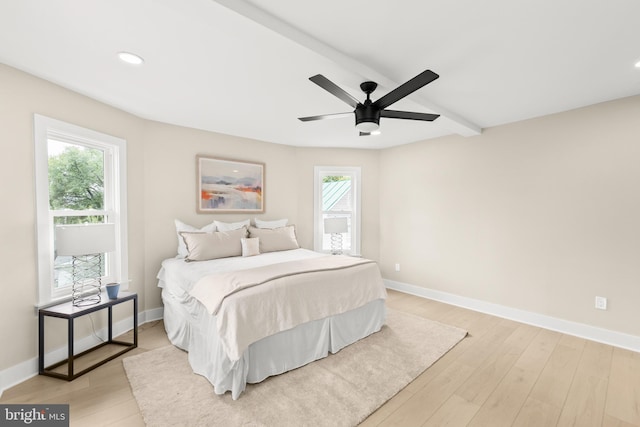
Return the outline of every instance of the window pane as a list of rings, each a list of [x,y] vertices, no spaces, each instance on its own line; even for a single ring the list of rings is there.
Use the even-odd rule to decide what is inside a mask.
[[[82,224],[92,224],[107,223],[105,215],[84,215],[80,216],[54,216],[54,225],[59,225]]]
[[[323,176],[322,193],[322,210],[326,212],[331,211],[352,211],[352,190],[351,192],[352,182],[350,176]]]
[[[48,149],[49,203],[51,209],[71,209],[75,210],[90,209],[102,209],[104,205],[104,152],[99,149],[48,139]]]

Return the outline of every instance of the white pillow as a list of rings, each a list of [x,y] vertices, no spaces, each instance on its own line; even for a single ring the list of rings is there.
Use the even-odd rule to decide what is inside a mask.
[[[249,227],[249,238],[259,238],[259,249],[260,253],[297,249],[300,247],[296,238],[294,225],[287,226],[275,229],[261,229],[254,227]]]
[[[249,228],[250,224],[250,220],[248,218],[247,220],[231,223],[227,223],[219,221],[214,221],[217,231],[231,231],[239,229],[243,227]]]
[[[258,255],[260,254],[259,249],[259,238],[241,238],[242,252],[242,256],[245,257]]]
[[[244,227],[240,229],[226,232],[203,233],[183,232],[181,234],[184,238],[189,254],[184,261],[203,261],[215,259],[242,255],[241,239],[247,236],[247,231]]]
[[[270,229],[280,228],[286,226],[288,221],[288,219],[284,219],[268,221],[264,221],[257,218],[255,218],[255,224],[257,228]]]
[[[216,231],[216,226],[214,222],[206,225],[199,229],[199,228],[186,224],[176,219],[175,220],[175,224],[178,241],[177,258],[185,258],[188,254],[188,253],[183,237],[179,234],[182,232],[197,232],[212,233]]]

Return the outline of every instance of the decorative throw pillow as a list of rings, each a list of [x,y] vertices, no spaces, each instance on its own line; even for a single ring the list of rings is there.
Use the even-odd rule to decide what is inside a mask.
[[[241,239],[247,236],[247,229],[243,227],[241,229],[224,232],[205,233],[191,232],[182,232],[181,235],[185,242],[188,252],[185,261],[202,261],[242,255],[242,250]]]
[[[185,258],[188,253],[183,237],[179,234],[182,232],[194,232],[211,233],[216,231],[216,226],[214,222],[206,225],[201,228],[198,228],[184,223],[176,219],[175,220],[175,224],[178,241],[177,258]]]
[[[254,227],[249,227],[250,238],[259,237],[259,249],[260,253],[295,249],[299,248],[295,233],[295,229],[294,225],[291,225],[274,229],[265,229]]]
[[[249,228],[250,224],[250,220],[249,219],[241,221],[232,223],[228,223],[219,221],[214,221],[215,225],[216,225],[217,231],[230,231],[239,229],[243,227]]]
[[[255,218],[255,224],[257,228],[269,229],[273,229],[283,227],[287,225],[288,219],[273,220],[269,221],[264,221],[257,218]]]
[[[242,257],[246,257],[258,255],[260,254],[259,247],[259,238],[241,238],[242,252]]]

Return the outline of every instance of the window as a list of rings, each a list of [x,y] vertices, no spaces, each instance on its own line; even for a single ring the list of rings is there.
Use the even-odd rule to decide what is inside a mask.
[[[324,233],[324,219],[331,217],[347,217],[348,232],[343,234],[342,247],[344,254],[360,255],[360,167],[343,167],[315,166],[314,214],[314,249],[319,252],[331,252],[331,242],[330,235]]]
[[[71,294],[71,257],[56,256],[55,229],[56,225],[113,223],[115,227],[116,250],[102,255],[104,261],[89,273],[91,279],[102,277],[102,283],[121,282],[128,283],[126,207],[126,141],[107,135],[39,115],[34,115],[34,126],[38,260],[38,305],[41,306],[69,298]]]

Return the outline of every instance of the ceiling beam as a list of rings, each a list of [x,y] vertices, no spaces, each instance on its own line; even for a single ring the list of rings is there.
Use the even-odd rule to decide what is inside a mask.
[[[338,65],[352,72],[359,74],[377,82],[382,86],[391,87],[396,87],[401,84],[381,74],[367,65],[352,58],[259,8],[243,0],[213,0],[225,7],[259,24],[304,47],[332,61]],[[409,97],[416,102],[435,113],[440,114],[439,122],[444,127],[454,133],[464,136],[471,136],[478,135],[483,131],[480,127],[452,112],[428,100],[425,96],[415,93]]]

